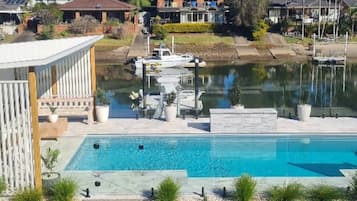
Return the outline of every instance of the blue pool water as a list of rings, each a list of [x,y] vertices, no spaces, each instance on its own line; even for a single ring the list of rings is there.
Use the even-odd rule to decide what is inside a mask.
[[[117,170],[186,170],[189,177],[235,177],[245,173],[256,176],[342,176],[340,169],[357,169],[357,137],[309,137],[305,136],[297,137],[286,136],[280,137],[258,136],[205,135],[203,136],[92,136],[86,138],[67,166],[65,170],[92,170],[96,171]],[[99,149],[94,149],[93,144],[99,143]],[[144,149],[139,149],[139,145],[143,145]]]

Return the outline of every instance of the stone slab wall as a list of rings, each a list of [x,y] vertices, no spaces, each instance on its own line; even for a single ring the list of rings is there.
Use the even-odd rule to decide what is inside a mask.
[[[269,133],[277,131],[277,110],[270,108],[246,109],[234,109],[228,108],[226,109],[210,109],[210,132],[215,133]]]

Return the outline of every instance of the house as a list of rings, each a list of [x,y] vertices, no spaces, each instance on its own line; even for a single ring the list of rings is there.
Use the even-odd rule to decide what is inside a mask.
[[[226,22],[226,18],[225,15],[226,9],[224,6],[224,0],[157,0],[157,11],[163,22],[178,23],[188,23],[203,22],[221,24]]]
[[[23,0],[0,0],[0,32],[2,31],[8,34],[12,34],[15,30],[17,23],[18,25],[21,21],[21,16],[23,12],[21,8],[25,3],[27,1]]]
[[[344,10],[353,7],[357,7],[357,0],[342,0],[340,4],[340,9],[338,3],[335,4],[335,0],[320,0],[322,1],[316,0],[270,0],[268,7],[268,17],[272,23],[277,23],[284,19],[288,19],[294,21],[301,21],[302,17],[303,9],[304,7],[304,14],[305,18],[304,19],[305,23],[311,23],[319,21],[319,8],[321,9],[320,12],[321,14],[320,21],[324,20],[325,21],[334,21],[337,17],[337,13],[339,9]]]
[[[127,3],[121,1],[115,0],[76,0],[62,5],[60,9],[64,12],[64,21],[70,22],[73,20],[78,19],[82,16],[87,15],[91,15],[95,17],[99,22],[104,23],[111,18],[119,19],[120,22],[124,22],[130,20],[133,14],[132,13],[136,8],[136,7]]]

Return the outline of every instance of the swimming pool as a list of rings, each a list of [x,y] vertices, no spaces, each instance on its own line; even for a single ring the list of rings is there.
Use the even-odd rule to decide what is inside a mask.
[[[85,139],[64,170],[72,170],[115,171],[124,170],[186,170],[188,177],[235,177],[245,173],[255,176],[270,177],[282,176],[297,177],[305,176],[332,177],[343,176],[339,169],[357,169],[357,137],[311,136],[282,136],[278,137],[261,135],[256,136],[210,135],[190,136],[184,135],[166,136],[123,136],[90,136]],[[99,149],[95,148],[94,144],[99,144]]]

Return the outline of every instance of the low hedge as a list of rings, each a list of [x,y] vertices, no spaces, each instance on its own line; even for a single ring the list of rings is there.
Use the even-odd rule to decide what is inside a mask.
[[[167,32],[172,33],[208,33],[213,32],[214,28],[214,25],[210,23],[166,23],[168,24],[164,24],[163,27]]]

